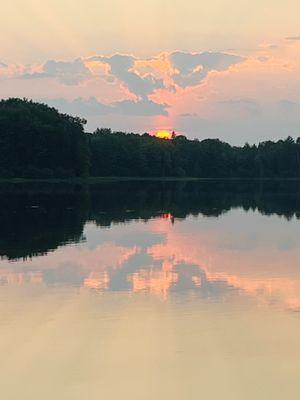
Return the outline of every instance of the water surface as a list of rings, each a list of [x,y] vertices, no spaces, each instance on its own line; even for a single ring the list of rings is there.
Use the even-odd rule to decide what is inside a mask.
[[[220,182],[160,182],[108,183],[94,186],[34,184],[2,185],[0,189],[0,385],[2,397],[6,399],[71,399],[126,399],[130,400],[175,399],[270,399],[298,398],[300,365],[300,188],[298,183],[278,182]]]

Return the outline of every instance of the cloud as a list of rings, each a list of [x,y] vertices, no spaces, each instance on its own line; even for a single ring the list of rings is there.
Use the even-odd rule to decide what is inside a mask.
[[[267,62],[271,59],[269,57],[265,56],[260,56],[256,58],[258,59],[257,60],[263,63],[266,62]]]
[[[58,108],[61,112],[78,116],[83,117],[98,115],[104,115],[111,112],[111,107],[100,102],[94,97],[91,97],[87,99],[81,98],[80,97],[73,100],[69,101],[63,98],[51,99],[42,99],[42,101],[53,107]]]
[[[260,106],[257,101],[251,99],[245,98],[239,98],[237,99],[231,99],[219,101],[218,104],[226,107],[228,111],[232,111],[234,113],[245,113],[253,117],[257,116],[261,113],[261,109]]]
[[[261,48],[267,50],[265,49],[270,50],[274,50],[279,48],[279,45],[272,43],[264,43],[266,42],[262,43],[258,46]]]
[[[198,117],[198,114],[196,113],[182,113],[178,115],[179,117],[186,118]]]
[[[283,99],[278,102],[279,107],[281,112],[293,113],[294,112],[299,112],[300,106],[299,102],[292,101],[287,99]]]
[[[245,59],[242,57],[230,54],[218,52],[213,52],[191,53],[177,51],[170,54],[169,59],[177,71],[173,76],[174,83],[183,88],[200,84],[205,78],[210,71],[225,71],[231,66],[241,62]]]
[[[103,78],[108,82],[118,82],[127,88],[132,95],[139,99],[146,99],[152,94],[158,90],[162,89],[172,93],[176,93],[176,85],[184,88],[190,86],[195,86],[202,82],[210,71],[223,71],[227,69],[232,65],[241,62],[243,58],[235,55],[217,52],[190,53],[177,51],[172,53],[164,53],[164,55],[145,60],[136,57],[131,55],[117,54],[108,57],[103,55],[98,55],[84,59],[78,58],[72,61],[63,61],[49,60],[41,65],[33,65],[16,67],[12,68],[11,77],[19,79],[56,79],[59,83],[69,86],[75,86],[84,81],[92,77]]]
[[[63,98],[51,99],[40,99],[45,103],[60,110],[61,112],[82,117],[94,116],[98,116],[110,114],[118,114],[134,116],[148,116],[163,115],[167,117],[168,113],[166,109],[169,106],[165,104],[159,104],[147,99],[143,99],[136,101],[130,100],[126,100],[115,102],[109,105],[104,104],[100,102],[94,97],[91,97],[87,99],[79,98],[69,101]]]
[[[219,104],[234,105],[257,105],[256,101],[251,99],[245,98],[240,98],[238,99],[231,99],[219,101]]]
[[[145,98],[141,98],[143,99],[136,101],[130,100],[126,100],[113,103],[112,106],[115,112],[122,114],[136,116],[151,116],[160,115],[167,116],[168,114],[167,110],[168,104],[159,104]]]
[[[157,79],[152,74],[148,74],[142,77],[135,72],[133,70],[136,59],[135,57],[127,55],[116,54],[110,57],[98,56],[91,57],[87,61],[98,61],[103,63],[107,63],[110,67],[110,72],[113,77],[115,77],[125,85],[129,90],[133,94],[139,97],[145,97],[153,93],[157,89],[164,88],[164,84],[162,79]]]
[[[41,72],[26,73],[20,76],[23,79],[34,79],[51,78],[55,78],[61,83],[68,85],[77,85],[91,76],[91,72],[85,65],[83,61],[79,58],[71,62],[48,60],[42,67]]]
[[[295,42],[280,43],[280,52],[273,58],[273,50],[268,51],[266,45],[261,49],[256,50],[247,58],[240,57],[232,51],[200,52],[193,53],[186,51],[164,52],[147,59],[140,58],[136,55],[126,55],[116,54],[109,56],[100,54],[95,57],[88,57],[62,61],[47,61],[40,64],[10,64],[6,67],[0,64],[1,97],[32,97],[40,99],[63,112],[88,119],[89,123],[88,129],[92,130],[99,126],[110,126],[116,130],[141,131],[170,127],[191,137],[216,137],[236,143],[249,142],[291,134],[299,136],[300,126],[300,105],[298,91],[300,85],[297,79],[299,63],[296,53],[292,52],[289,45]],[[205,86],[200,84],[210,74]],[[226,71],[226,73],[214,73],[210,71]],[[227,72],[233,64],[233,73]],[[190,86],[193,90],[180,90]]]
[[[293,36],[287,37],[284,39],[291,41],[300,41],[300,35],[298,36]]]

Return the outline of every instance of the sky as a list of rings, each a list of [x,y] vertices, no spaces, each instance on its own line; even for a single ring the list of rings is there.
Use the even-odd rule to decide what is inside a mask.
[[[218,138],[233,144],[254,143],[265,140],[300,136],[300,34],[299,19],[300,5],[299,1],[243,0],[187,1],[177,0],[76,0],[12,0],[1,5],[0,23],[1,29],[0,52],[0,98],[23,97],[44,102],[65,112],[87,119],[86,131],[92,131],[99,127],[110,127],[114,130],[144,133],[163,129],[174,130],[191,138]]]

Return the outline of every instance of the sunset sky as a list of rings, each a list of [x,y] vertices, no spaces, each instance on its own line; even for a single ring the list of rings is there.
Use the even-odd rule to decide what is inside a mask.
[[[235,144],[300,135],[300,30],[299,21],[300,3],[295,0],[278,1],[264,0],[217,0],[213,2],[170,0],[76,0],[15,0],[2,4],[0,18],[1,31],[0,50],[0,98],[27,97],[53,105],[61,111],[84,117],[88,120],[87,130],[91,131],[98,127],[110,127],[115,130],[142,132],[157,130],[174,130],[191,138],[217,137]]]

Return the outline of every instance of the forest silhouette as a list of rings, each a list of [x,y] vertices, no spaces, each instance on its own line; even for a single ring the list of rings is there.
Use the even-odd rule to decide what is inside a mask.
[[[56,109],[24,99],[10,99],[0,101],[0,178],[36,178],[41,179],[83,177],[181,177],[216,178],[300,178],[300,138],[295,140],[290,136],[283,140],[262,142],[257,145],[232,146],[218,139],[192,140],[180,135],[171,140],[158,138],[146,133],[142,135],[122,132],[113,132],[109,129],[98,129],[93,133],[84,133],[85,120],[80,118],[59,113]]]

